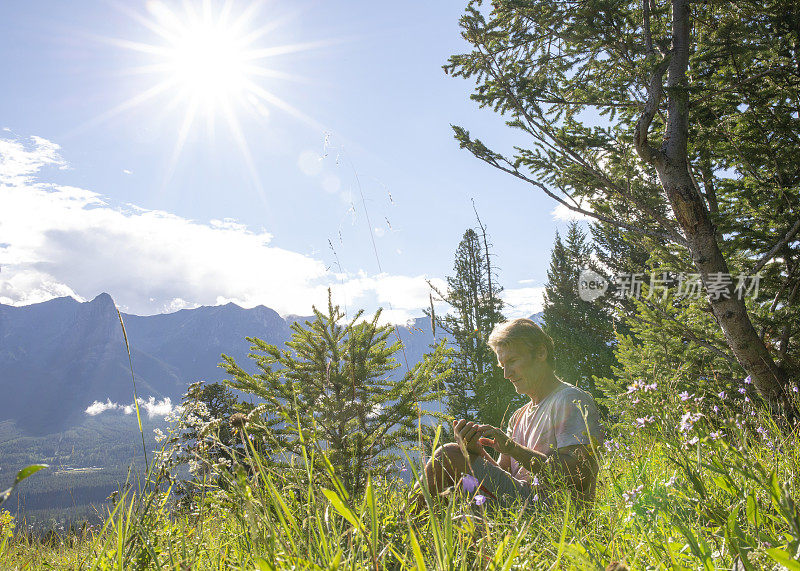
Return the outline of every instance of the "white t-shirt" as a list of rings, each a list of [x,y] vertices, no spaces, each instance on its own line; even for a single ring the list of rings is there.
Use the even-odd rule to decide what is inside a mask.
[[[507,433],[514,441],[528,448],[549,456],[558,449],[575,445],[590,445],[590,435],[596,447],[602,445],[604,438],[597,407],[590,394],[572,385],[559,380],[559,383],[553,391],[537,405],[530,402],[513,413],[509,422]],[[511,457],[510,474],[518,480],[528,480],[529,472],[524,468],[520,467],[517,461]]]

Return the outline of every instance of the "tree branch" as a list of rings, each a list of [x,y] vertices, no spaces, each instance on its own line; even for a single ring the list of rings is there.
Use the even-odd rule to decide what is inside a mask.
[[[685,239],[668,234],[653,231],[631,225],[570,204],[558,196],[543,184],[528,177],[523,174],[516,168],[506,158],[495,155],[490,159],[477,153],[470,148],[469,150],[479,159],[502,171],[512,175],[540,189],[548,196],[560,204],[573,211],[600,221],[660,240],[677,241],[683,245],[687,245]],[[509,166],[506,167],[500,164],[497,160],[498,157]]]
[[[764,267],[764,265],[772,259],[782,247],[789,243],[789,242],[800,230],[800,218],[795,223],[784,236],[768,253],[763,256],[751,271],[754,274]]]
[[[648,55],[654,53],[654,51],[651,34],[650,27],[650,0],[642,0],[643,10],[643,26],[645,43]]]
[[[663,94],[663,77],[670,63],[671,56],[667,55],[656,66],[651,77],[648,89],[648,95],[645,107],[640,118],[637,122],[634,137],[634,143],[638,154],[647,163],[652,164],[661,159],[659,152],[651,146],[648,140],[648,132],[660,104]]]

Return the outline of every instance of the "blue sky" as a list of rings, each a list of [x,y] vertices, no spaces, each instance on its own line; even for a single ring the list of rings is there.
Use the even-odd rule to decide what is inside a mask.
[[[307,314],[333,284],[339,303],[371,310],[383,305],[392,321],[419,315],[427,299],[425,277],[436,281],[451,273],[454,251],[465,229],[475,225],[472,198],[489,232],[512,316],[538,311],[554,233],[565,225],[551,200],[458,149],[449,124],[459,124],[502,151],[524,141],[489,110],[479,110],[469,99],[471,83],[446,76],[441,69],[448,56],[467,49],[457,30],[463,2],[230,2],[230,21],[251,9],[236,37],[261,29],[266,31],[246,45],[248,50],[271,50],[272,56],[256,61],[269,75],[247,76],[261,91],[228,96],[228,106],[239,127],[239,136],[226,118],[221,99],[203,98],[187,130],[187,112],[198,89],[217,89],[220,82],[204,74],[202,88],[164,63],[172,57],[168,40],[152,28],[165,25],[164,13],[191,31],[191,9],[202,10],[202,2],[87,1],[41,1],[0,4],[0,77],[5,78],[0,110],[0,303],[27,304],[65,294],[88,300],[106,290],[122,309],[142,315],[231,301],[247,306],[264,304],[284,313]],[[154,97],[133,103],[170,77],[177,80]],[[224,3],[211,1],[207,7],[217,22]],[[202,67],[222,74],[219,63]]]

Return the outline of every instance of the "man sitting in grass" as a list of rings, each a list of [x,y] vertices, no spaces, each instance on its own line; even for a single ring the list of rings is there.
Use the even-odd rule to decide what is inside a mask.
[[[456,482],[465,474],[472,474],[479,481],[482,495],[502,501],[517,499],[527,501],[543,494],[550,484],[560,481],[570,488],[576,501],[589,502],[594,498],[598,466],[595,456],[596,446],[602,444],[603,436],[598,410],[592,397],[584,391],[559,379],[554,373],[553,340],[534,322],[528,319],[516,319],[496,325],[488,340],[507,379],[513,384],[517,392],[528,396],[531,400],[513,413],[506,431],[488,424],[479,424],[461,419],[453,423],[456,443],[447,444],[437,449],[425,468],[425,478],[432,494],[439,493]],[[485,449],[486,445],[500,453],[496,462]]]

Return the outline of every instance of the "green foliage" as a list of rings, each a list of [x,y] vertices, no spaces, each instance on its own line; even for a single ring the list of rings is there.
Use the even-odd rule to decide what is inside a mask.
[[[390,343],[393,327],[378,325],[380,311],[369,321],[361,320],[361,310],[348,320],[341,309],[333,303],[329,292],[327,313],[314,308],[315,320],[292,324],[292,338],[285,351],[257,339],[252,339],[255,360],[260,370],[255,376],[250,374],[228,357],[224,356],[226,369],[231,376],[230,386],[263,401],[248,414],[246,426],[250,436],[272,448],[273,461],[287,468],[303,455],[307,443],[317,443],[325,453],[350,494],[363,491],[369,474],[382,473],[399,458],[401,448],[417,441],[424,413],[419,405],[441,397],[436,388],[446,379],[444,349],[442,344],[398,380],[392,375],[399,365],[393,357],[400,348],[400,342]]]
[[[608,2],[593,0],[559,4],[542,0],[470,1],[459,25],[470,51],[451,57],[444,71],[476,82],[471,99],[503,115],[506,124],[523,137],[507,154],[490,148],[462,127],[454,127],[456,140],[474,156],[595,219],[593,234],[601,247],[599,258],[611,271],[648,274],[652,271],[694,272],[710,255],[690,250],[691,227],[679,224],[679,215],[656,172],[655,161],[642,159],[637,131],[649,101],[654,109],[648,132],[655,154],[665,152],[681,133],[665,131],[667,120],[682,111],[688,114],[688,141],[681,160],[687,163],[692,207],[707,214],[713,224],[704,229],[703,244],[717,243],[725,259],[714,258],[734,275],[762,270],[759,299],[748,303],[747,312],[758,334],[743,320],[732,327],[718,314],[717,328],[728,327],[725,337],[716,333],[698,342],[717,346],[719,339],[739,361],[751,363],[775,360],[787,374],[771,368],[783,391],[800,370],[800,347],[796,333],[800,324],[800,250],[798,212],[800,205],[800,164],[796,159],[800,126],[800,76],[797,35],[791,23],[797,20],[798,8],[792,0],[738,2],[735,9],[724,3],[692,3],[688,12],[690,30],[686,81],[655,97],[653,89],[677,48],[672,41],[674,11],[671,2]],[[615,303],[630,318],[636,310],[625,300]],[[755,377],[767,389],[768,374]]]
[[[653,298],[634,301],[635,313],[626,321],[630,334],[618,333],[615,354],[619,367],[613,367],[614,379],[607,378],[598,382],[607,394],[615,396],[623,392],[632,385],[641,384],[647,379],[657,382],[664,395],[676,395],[683,392],[711,396],[723,391],[732,394],[745,376],[741,368],[727,351],[723,341],[715,338],[719,333],[708,313],[702,310],[702,303],[681,305],[673,303],[670,296],[664,299]],[[615,409],[625,405],[624,401],[613,401]],[[648,291],[645,287],[645,297]]]
[[[309,474],[306,483],[293,479],[254,446],[245,447],[246,463],[259,468],[249,473],[236,467],[223,471],[229,486],[205,491],[193,512],[173,512],[170,491],[151,486],[140,493],[126,492],[106,516],[105,527],[52,542],[36,542],[17,534],[0,547],[0,556],[7,567],[49,567],[61,569],[158,568],[226,569],[231,568],[509,569],[514,568],[602,569],[612,561],[623,560],[632,568],[712,569],[733,567],[736,561],[746,569],[792,568],[800,549],[800,512],[795,499],[799,494],[800,442],[796,433],[782,433],[768,416],[753,408],[742,409],[747,418],[736,418],[732,409],[719,410],[716,417],[733,419],[717,423],[704,402],[641,388],[638,395],[652,419],[645,422],[627,415],[610,428],[609,438],[599,455],[601,467],[596,504],[590,511],[577,512],[557,498],[552,510],[524,511],[518,506],[476,505],[475,497],[458,487],[443,499],[426,498],[426,507],[420,512],[409,509],[409,491],[392,473],[369,478],[361,493],[350,494],[324,455],[314,459],[315,449],[310,443],[299,464]]]
[[[434,288],[437,294],[450,305],[451,312],[443,316],[434,316],[437,326],[453,337],[453,350],[452,374],[447,382],[448,411],[456,419],[462,418],[503,427],[513,411],[522,404],[511,384],[504,380],[502,370],[497,366],[496,357],[486,342],[494,326],[504,320],[502,313],[503,304],[499,296],[502,289],[493,273],[490,257],[489,245],[485,230],[482,226],[481,236],[473,229],[466,230],[455,254],[454,269],[455,275],[447,277],[447,292],[442,292]]]
[[[595,393],[594,376],[603,377],[612,376],[612,366],[616,364],[611,345],[614,339],[613,316],[600,299],[592,301],[582,300],[578,294],[580,270],[597,268],[591,258],[593,248],[575,221],[569,227],[565,243],[557,234],[552,252],[547,284],[545,290],[543,315],[545,332],[553,339],[556,359],[556,373],[571,383]]]

